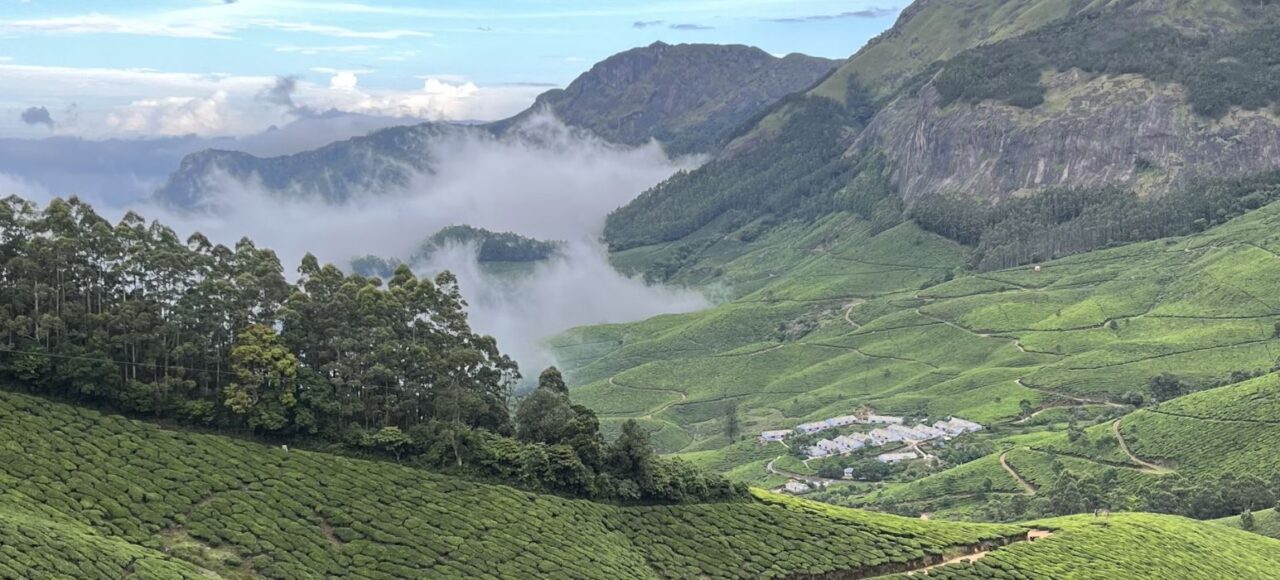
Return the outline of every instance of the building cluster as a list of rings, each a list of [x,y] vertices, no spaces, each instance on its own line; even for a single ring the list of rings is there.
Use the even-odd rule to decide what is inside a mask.
[[[781,441],[797,433],[806,434],[812,434],[831,429],[858,424],[866,424],[901,425],[904,421],[901,417],[870,415],[864,419],[853,415],[834,417],[821,421],[806,423],[799,425],[794,429],[765,431],[761,433],[760,438],[764,442],[775,441]]]
[[[931,425],[920,424],[913,426],[907,426],[900,423],[891,423],[884,427],[874,429],[867,433],[858,433],[820,440],[814,445],[805,450],[809,457],[818,458],[839,455],[845,455],[864,448],[882,446],[892,443],[915,443],[948,438],[965,433],[981,430],[982,426],[976,423],[956,418],[950,418],[945,421],[938,421]],[[878,458],[881,462],[891,463],[916,458],[915,450],[909,452],[881,454]]]

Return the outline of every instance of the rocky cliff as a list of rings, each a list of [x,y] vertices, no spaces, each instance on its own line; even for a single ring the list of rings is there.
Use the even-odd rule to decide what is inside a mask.
[[[1044,74],[1041,82],[1047,90],[1045,103],[1028,109],[991,101],[943,106],[937,91],[927,85],[914,96],[898,99],[879,112],[854,143],[852,150],[882,150],[894,164],[893,181],[907,200],[931,193],[954,192],[981,198],[997,199],[1053,186],[1094,187],[1117,185],[1148,193],[1183,187],[1198,179],[1246,174],[1280,168],[1280,117],[1265,109],[1254,111],[1236,109],[1218,120],[1193,114],[1182,86],[1155,82],[1136,75],[1091,75],[1076,70]]]

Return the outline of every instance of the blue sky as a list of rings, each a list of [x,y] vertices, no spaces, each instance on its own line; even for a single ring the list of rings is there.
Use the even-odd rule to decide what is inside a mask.
[[[280,75],[298,77],[289,98],[299,107],[421,118],[494,119],[516,112],[550,86],[563,86],[595,62],[617,52],[656,41],[750,44],[776,54],[795,52],[845,58],[891,24],[905,0],[593,0],[439,0],[430,2],[349,0],[0,0],[0,113],[0,136],[38,136],[52,132],[97,137],[112,135],[248,134],[289,120],[298,110],[261,97]],[[34,106],[48,110],[50,123],[36,115],[23,122],[21,113]]]

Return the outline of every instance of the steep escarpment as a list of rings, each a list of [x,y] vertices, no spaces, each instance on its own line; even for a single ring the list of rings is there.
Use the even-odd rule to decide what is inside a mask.
[[[990,101],[948,107],[933,85],[925,86],[915,96],[898,100],[883,109],[856,141],[853,151],[880,150],[895,162],[893,181],[907,201],[933,193],[958,193],[978,198],[997,199],[1056,186],[1083,188],[1120,186],[1144,192],[1160,192],[1186,187],[1197,180],[1267,171],[1280,167],[1280,118],[1268,111],[1233,110],[1219,119],[1195,114],[1181,85],[1156,83],[1138,75],[1091,75],[1078,70],[1043,74],[1045,101],[1036,107],[1026,108]]]
[[[687,175],[680,175],[646,193],[611,216],[604,235],[615,250],[734,237],[754,239],[786,220],[814,220],[839,212],[854,212],[882,229],[894,222],[893,214],[935,194],[955,194],[974,200],[1000,200],[1059,187],[1128,190],[1147,196],[1194,187],[1203,179],[1233,179],[1275,170],[1280,121],[1276,110],[1280,81],[1270,70],[1280,56],[1280,5],[1230,0],[1069,2],[956,0],[919,1],[904,11],[897,24],[809,92],[787,98],[751,124],[739,128],[718,159]]]

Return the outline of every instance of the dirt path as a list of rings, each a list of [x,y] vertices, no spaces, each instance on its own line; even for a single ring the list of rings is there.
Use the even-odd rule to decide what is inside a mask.
[[[1024,495],[1032,496],[1036,494],[1038,490],[1035,486],[1026,480],[1011,467],[1007,461],[1007,451],[999,455],[999,461],[1002,467],[1023,487],[1025,491]]]
[[[991,338],[993,335],[989,333],[981,333],[936,316],[925,313],[919,308],[915,309],[915,311],[918,315],[938,322],[970,334],[983,338]]]
[[[859,299],[847,305],[844,312],[844,320],[856,330],[861,328],[861,325],[851,320],[851,314],[854,309],[864,304],[867,301]]]
[[[766,471],[771,474],[784,476],[801,480],[823,482],[829,484],[848,484],[852,481],[826,478],[814,475],[805,475],[775,467],[774,463],[786,455],[781,455],[769,461],[766,467]]]
[[[1018,378],[1015,382],[1021,387],[1046,393],[1062,399],[1069,400],[1088,405],[1102,405],[1120,408],[1126,407],[1124,405],[1110,401],[1089,399],[1068,395],[1058,392],[1026,384],[1023,378]]]
[[[871,577],[872,578],[881,578],[901,575],[914,576],[922,573],[928,576],[928,571],[941,567],[963,563],[972,563],[999,549],[1022,542],[1034,542],[1053,536],[1053,531],[1038,529],[1031,529],[1024,537],[1000,546],[995,546],[955,556],[934,564],[900,572]]]
[[[608,380],[609,385],[616,388],[630,389],[643,391],[676,393],[680,395],[680,399],[668,401],[653,409],[639,418],[644,419],[652,419],[653,416],[662,412],[674,405],[678,403],[687,401],[688,398],[686,393],[672,389],[646,388],[623,385],[616,382],[614,377],[610,377]]]
[[[1120,428],[1120,423],[1121,419],[1116,419],[1111,425],[1113,433],[1121,448],[1129,458],[1132,461],[1155,473],[1170,473],[1172,470],[1145,461],[1137,457],[1132,451],[1123,437]]]

